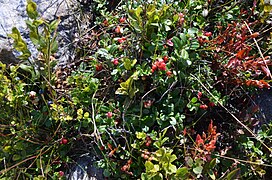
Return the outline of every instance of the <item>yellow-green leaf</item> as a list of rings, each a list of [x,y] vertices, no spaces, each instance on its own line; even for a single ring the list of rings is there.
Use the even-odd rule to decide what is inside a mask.
[[[31,0],[27,0],[27,5],[26,10],[29,17],[29,18],[34,19],[36,19],[38,16],[37,8],[37,4]]]

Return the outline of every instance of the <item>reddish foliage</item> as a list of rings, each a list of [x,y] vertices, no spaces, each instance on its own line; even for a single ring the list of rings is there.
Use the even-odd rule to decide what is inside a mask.
[[[236,84],[241,85],[245,84],[249,86],[250,85],[262,88],[266,88],[270,87],[268,83],[263,80],[261,81],[253,80],[245,80],[245,77],[243,75],[244,72],[249,72],[251,75],[250,79],[253,79],[262,75],[267,77],[271,77],[271,73],[268,67],[272,65],[271,60],[269,56],[265,57],[264,59],[260,57],[256,57],[256,53],[252,51],[250,40],[259,36],[258,32],[251,34],[245,24],[233,22],[232,24],[228,24],[227,28],[223,31],[221,26],[218,26],[219,33],[218,36],[210,40],[198,38],[200,44],[206,44],[210,49],[214,50],[212,55],[215,60],[213,63],[213,68],[217,70],[221,69],[223,73],[225,84]],[[248,26],[253,26],[256,22],[248,23]],[[226,59],[228,61],[223,64]]]

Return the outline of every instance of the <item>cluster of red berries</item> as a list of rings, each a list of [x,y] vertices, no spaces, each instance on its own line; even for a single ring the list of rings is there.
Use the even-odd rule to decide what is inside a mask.
[[[163,59],[158,59],[152,66],[151,71],[153,74],[156,70],[165,71],[167,70],[166,65],[167,60],[168,62],[168,56],[164,56]],[[166,74],[169,78],[172,74],[172,73],[171,71],[167,71]]]
[[[148,137],[147,135],[145,144],[147,147],[151,145],[152,141],[151,137],[149,135]]]
[[[202,103],[199,107],[200,109],[207,110],[209,106],[210,107],[214,107],[215,106],[214,102],[211,102],[211,101],[207,104],[209,105],[203,104]],[[197,95],[198,100],[201,100],[202,94],[203,93],[199,91]]]
[[[151,153],[149,151],[145,150],[144,150],[141,155],[141,157],[145,159],[145,160],[152,161],[153,158],[152,157],[151,155],[150,157]]]
[[[134,175],[133,174],[132,172],[129,172],[130,167],[132,163],[132,159],[129,159],[125,165],[121,167],[121,171],[122,171],[130,175]]]
[[[184,20],[184,14],[183,13],[179,13],[178,16],[179,16],[178,25],[180,25],[181,26],[184,22],[185,18]]]

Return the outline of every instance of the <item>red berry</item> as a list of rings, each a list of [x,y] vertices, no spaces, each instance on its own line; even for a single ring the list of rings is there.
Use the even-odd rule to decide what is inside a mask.
[[[115,65],[119,65],[117,64],[119,63],[117,58],[113,60],[112,59],[112,63]]]
[[[168,60],[168,56],[164,56],[163,58],[164,62],[167,62]]]
[[[104,146],[100,146],[100,150],[102,151],[106,149],[105,148]]]
[[[183,19],[184,15],[183,13],[179,13],[178,15],[181,19],[182,17]]]
[[[101,71],[102,69],[102,65],[101,64],[97,64],[96,67],[96,71]]]
[[[63,171],[59,171],[59,176],[62,177],[64,176],[64,172]]]
[[[197,95],[198,99],[201,99],[202,95],[202,92],[199,91]]]
[[[201,106],[200,104],[200,109],[206,110],[207,108],[208,110],[208,106],[206,104],[202,104]]]
[[[208,37],[212,36],[212,32],[205,32],[204,35]]]
[[[214,107],[215,105],[215,103],[213,102],[209,102],[208,106],[210,107]]]
[[[104,26],[108,26],[109,25],[108,20],[104,20],[103,22]]]
[[[179,21],[180,24],[183,24],[185,19],[184,18],[180,18]]]
[[[132,163],[132,159],[129,159],[127,162],[127,164],[131,165]]]
[[[118,26],[115,28],[115,31],[118,35],[121,31],[121,28],[122,27]]]
[[[167,71],[166,74],[169,78],[172,74],[172,72],[171,71]]]
[[[124,165],[121,169],[121,171],[127,171],[128,169],[128,165]]]
[[[150,157],[146,154],[141,154],[141,157],[145,158],[143,159],[148,159]]]
[[[154,70],[154,72],[157,68],[158,67],[154,64],[153,66],[152,64],[152,70]]]
[[[149,147],[151,143],[149,141],[144,144],[148,147]]]
[[[119,20],[120,23],[124,23],[126,19],[125,17],[121,17]]]
[[[107,112],[107,116],[108,118],[112,118],[113,113],[111,112]]]
[[[164,61],[157,61],[156,64],[158,68],[158,69],[164,71],[162,70],[166,70],[166,65]]]
[[[123,38],[119,38],[118,41],[120,44],[124,42],[126,39],[125,37],[121,37]]]
[[[60,144],[64,144],[64,145],[68,143],[68,139],[64,138],[62,138]]]

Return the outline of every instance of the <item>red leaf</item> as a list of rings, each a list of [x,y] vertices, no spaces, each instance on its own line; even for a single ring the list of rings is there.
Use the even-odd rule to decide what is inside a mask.
[[[246,51],[246,49],[243,49],[239,51],[236,55],[237,58],[239,59],[243,59],[245,55]]]

